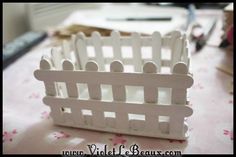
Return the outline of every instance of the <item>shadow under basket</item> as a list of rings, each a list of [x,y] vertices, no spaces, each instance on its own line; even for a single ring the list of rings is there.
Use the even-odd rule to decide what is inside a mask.
[[[61,47],[52,48],[51,56],[43,55],[40,64],[40,68],[34,72],[35,77],[39,80],[44,82],[46,94],[42,101],[51,108],[51,116],[55,124],[63,126],[67,126],[107,132],[161,138],[185,140],[189,136],[188,132],[187,117],[192,116],[193,110],[189,105],[188,94],[188,90],[193,84],[193,79],[190,66],[190,53],[188,47],[189,45],[186,36],[177,31],[173,31],[170,35],[162,37],[158,31],[149,36],[141,36],[137,33],[133,33],[129,36],[120,36],[119,32],[113,31],[110,36],[103,37],[97,32],[93,32],[91,37],[86,37],[82,32],[72,36],[71,40],[63,42]]]

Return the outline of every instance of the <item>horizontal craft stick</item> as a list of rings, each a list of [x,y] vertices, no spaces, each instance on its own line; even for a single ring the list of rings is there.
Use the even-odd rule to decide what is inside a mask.
[[[66,81],[69,82],[88,83],[103,84],[120,85],[143,86],[147,85],[151,85],[159,87],[174,88],[190,88],[193,84],[193,80],[192,76],[188,74],[184,75],[176,74],[157,74],[129,73],[123,73],[107,72],[103,72],[81,71],[57,71],[37,70],[34,72],[34,76],[39,80],[45,80],[58,82],[62,82]]]

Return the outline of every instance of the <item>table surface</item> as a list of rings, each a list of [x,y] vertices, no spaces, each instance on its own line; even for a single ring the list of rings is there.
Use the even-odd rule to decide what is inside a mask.
[[[7,154],[14,153],[61,153],[61,150],[84,150],[85,153],[90,153],[86,145],[95,143],[99,149],[103,150],[105,144],[110,148],[118,148],[119,145],[124,144],[126,151],[133,144],[137,144],[143,150],[179,150],[184,154],[219,153],[233,154],[233,96],[229,94],[228,89],[232,80],[232,76],[230,76],[217,70],[216,66],[223,62],[232,62],[233,59],[222,50],[215,46],[214,43],[218,42],[220,38],[220,26],[217,26],[211,38],[212,45],[205,46],[199,53],[193,53],[191,58],[194,83],[190,91],[190,104],[194,112],[192,116],[187,120],[190,128],[190,136],[186,141],[170,140],[123,135],[92,131],[80,129],[55,126],[52,120],[49,116],[50,108],[42,103],[42,98],[45,96],[43,83],[35,79],[33,75],[34,70],[39,69],[39,60],[43,54],[49,54],[50,50],[50,38],[44,41],[3,71],[3,153]]]

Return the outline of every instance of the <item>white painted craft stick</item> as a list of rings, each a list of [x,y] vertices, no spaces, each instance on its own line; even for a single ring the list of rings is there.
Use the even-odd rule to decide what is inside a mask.
[[[93,83],[89,83],[88,86],[88,90],[90,98],[91,99],[96,99],[100,100],[101,98],[101,91],[100,84]],[[94,61],[90,61],[86,63],[86,68],[85,66],[86,71],[98,71],[98,66],[96,62]],[[96,79],[95,77],[94,79]]]
[[[177,38],[174,43],[171,51],[172,55],[172,59],[171,57],[172,61],[172,71],[174,66],[178,61],[181,61],[182,45],[183,42],[181,38]]]
[[[112,31],[111,34],[111,40],[112,44],[113,52],[114,57],[113,60],[122,60],[121,54],[121,50],[120,37],[120,33],[117,31]]]
[[[129,120],[129,124],[130,130],[139,131],[141,131],[145,129],[145,121],[143,120],[139,120],[131,119],[133,120]]]
[[[129,126],[128,114],[123,112],[123,114],[120,110],[120,112],[116,112],[116,127],[117,129],[126,130],[130,127]]]
[[[173,135],[174,136],[178,135],[179,136],[184,136],[184,116],[179,114],[175,114],[170,116],[169,127],[170,125],[169,130],[169,134]]]
[[[190,71],[189,67],[190,69],[190,57],[191,55],[189,49],[189,44],[188,39],[187,41],[185,36],[185,40],[183,42],[183,54],[182,58],[183,56],[183,61],[187,66],[189,70]]]
[[[191,70],[191,63],[190,58],[188,58],[187,62],[187,66],[189,70],[190,72]],[[192,73],[191,74],[192,76]]]
[[[66,85],[68,97],[72,97],[77,98],[78,96],[78,91],[76,83],[70,82],[66,82]],[[74,66],[72,62],[69,60],[64,60],[63,63],[63,70],[68,70],[72,71],[74,70]]]
[[[141,53],[141,38],[139,34],[135,32],[136,33],[132,33],[131,35],[132,41],[133,59],[135,72],[141,72],[141,66],[142,62]]]
[[[62,61],[64,57],[63,58],[62,50],[57,48],[52,48],[51,54],[53,63],[54,63],[55,69],[60,70],[62,70]],[[60,82],[56,83],[56,85],[58,89],[58,92],[59,94],[61,89],[63,96],[67,97],[65,96],[67,96],[67,92],[66,87],[64,83],[58,83]]]
[[[93,110],[93,123],[94,121],[93,125],[97,127],[104,128],[106,124],[105,121],[104,112],[101,110]]]
[[[169,49],[170,47],[171,53],[171,59],[170,59],[173,64],[172,60],[172,59],[174,56],[175,49],[175,45],[176,39],[180,38],[181,36],[181,32],[177,31],[173,31],[170,33],[170,37],[171,37],[169,42],[168,45]],[[172,67],[173,65],[172,63],[170,67],[172,71],[173,68]]]
[[[116,118],[106,117],[105,116],[106,126],[110,128],[114,128],[115,130],[116,122]]]
[[[125,86],[119,85],[112,85],[113,100],[118,101],[126,101],[126,93]],[[121,61],[113,61],[110,65],[110,71],[113,72],[123,72],[124,70],[124,69],[123,65]]]
[[[64,55],[64,58],[67,59],[71,59],[70,52],[71,51],[70,48],[70,43],[68,41],[64,40],[63,39],[62,47],[62,51]]]
[[[35,77],[39,80],[53,80],[57,82],[63,82],[67,81],[85,83],[92,84],[95,82],[98,84],[108,84],[117,85],[138,86],[152,86],[168,88],[187,88],[191,87],[193,83],[193,79],[190,75],[168,74],[149,74],[149,75],[141,73],[126,73],[98,72],[94,72],[92,73],[88,71],[73,71],[75,72],[67,71],[46,71],[36,70],[35,73]]]
[[[182,45],[183,43],[182,52],[182,61],[187,64],[188,52],[188,47],[187,49],[188,44],[187,46],[186,34],[183,38],[183,41]]]
[[[149,115],[148,113],[146,114],[145,115],[145,131],[150,132],[154,132],[152,133],[158,134],[160,133],[158,119],[158,115],[152,116],[154,115]]]
[[[132,132],[128,128],[127,123],[128,119],[127,117],[127,113],[140,114],[144,114],[148,113],[149,115],[154,117],[157,121],[158,118],[155,116],[162,115],[169,116],[177,114],[177,115],[181,115],[185,117],[188,117],[192,115],[192,110],[191,108],[187,106],[171,105],[163,105],[149,104],[143,103],[145,104],[140,104],[124,102],[112,102],[103,101],[91,100],[69,99],[62,98],[58,97],[45,97],[43,100],[45,104],[49,105],[50,107],[55,106],[58,108],[60,107],[60,104],[67,104],[67,106],[71,108],[74,106],[78,106],[82,108],[85,108],[89,110],[95,110],[93,109],[112,112],[116,112],[116,118],[120,117],[121,122],[116,119],[116,126],[115,128],[111,128],[107,127],[101,129],[95,126],[88,126],[82,125],[78,127],[95,130],[114,132],[119,133],[124,133],[129,134],[146,136],[153,137],[158,137],[176,139],[185,139],[187,138],[185,134],[180,136],[175,134],[173,137],[172,134],[160,134],[157,132],[153,132],[153,130],[136,132]],[[52,118],[57,120],[57,116]],[[59,124],[64,126],[64,123]]]
[[[62,69],[62,65],[61,62],[63,58],[62,51],[57,48],[52,48],[51,53],[52,59],[55,69],[60,70]]]
[[[181,37],[181,32],[179,31],[172,31],[170,34],[170,38],[171,36],[169,43],[169,47],[172,48],[173,47],[176,40],[176,39]]]
[[[50,115],[53,119],[53,123],[55,124],[59,124],[58,125],[64,124],[64,117],[62,116],[61,107],[54,105],[52,106],[50,106],[51,112],[50,111]]]
[[[82,126],[84,123],[84,118],[82,114],[82,108],[77,105],[73,105],[73,107],[71,107],[72,113],[71,113],[73,118],[74,126]]]
[[[183,61],[183,57],[185,49],[187,45],[187,41],[186,43],[187,39],[186,41],[187,38],[185,33],[184,33],[181,38],[182,40],[182,44],[181,57],[181,61]]]
[[[57,48],[52,48],[51,51],[51,55],[50,59],[49,57],[44,55],[43,57],[42,55],[42,60],[44,58],[48,59],[51,63],[51,69],[57,69],[58,67],[58,66],[55,62],[54,58],[53,57],[53,51],[57,51],[55,49]],[[57,82],[53,83],[55,84],[57,94],[60,95],[60,88],[59,83],[55,83]]]
[[[56,94],[56,90],[55,83],[51,81],[44,81],[44,83],[47,97],[48,96],[55,96]],[[45,70],[50,70],[52,66],[50,60],[46,58],[42,58],[40,62],[40,69]]]
[[[83,70],[85,69],[85,65],[88,60],[87,47],[86,42],[86,38],[84,34],[85,33],[80,32],[77,34],[76,43],[76,47],[75,52],[77,60],[77,62],[80,68],[78,69]]]
[[[47,55],[43,55],[41,58],[39,68],[43,70],[48,70],[53,69],[53,64],[50,57]]]
[[[101,36],[99,32],[93,32],[91,36],[91,38],[92,38],[95,51],[96,60],[99,67],[99,71],[105,71],[104,60],[104,58],[102,50]]]
[[[161,35],[160,33],[156,31],[156,33],[155,31],[152,35],[152,58],[155,63],[156,63],[157,67],[158,67],[157,72],[160,72],[162,64],[161,66],[161,62],[162,57],[161,53],[161,49],[162,43]]]
[[[71,48],[72,52],[75,51],[76,47],[76,34],[72,34],[71,37]]]
[[[104,112],[100,110],[96,110],[96,109],[92,111],[93,115],[93,123],[94,121],[93,125],[99,127],[105,127],[105,121]],[[92,84],[88,84],[88,90],[90,98],[91,99],[95,99],[100,100],[101,98],[101,91],[100,84],[90,83]],[[90,61],[88,62],[87,62],[86,66],[86,70],[89,71],[98,71],[98,66],[96,62],[94,61]]]
[[[145,102],[152,103],[156,103],[157,101],[158,95],[158,91],[156,86],[155,85],[153,86],[144,86],[144,98]],[[143,73],[157,73],[157,67],[155,63],[151,61],[150,61],[146,63],[145,63],[143,67]]]
[[[140,46],[148,47],[152,46],[152,36],[142,36],[141,42]],[[129,36],[120,36],[120,45],[123,46],[131,46],[132,44],[132,38]],[[171,39],[171,34],[168,36],[164,36],[161,38],[162,42],[162,47],[167,47],[171,45],[167,43],[170,43]],[[112,39],[111,41],[111,37],[109,37],[103,36],[102,39],[102,45],[105,46],[112,46],[113,44]],[[88,46],[92,46],[93,44],[93,43],[92,39],[88,37],[88,38],[84,39],[86,40],[86,45]]]
[[[75,70],[80,70],[80,67],[79,67],[77,55],[75,51],[76,51],[76,36],[77,35],[73,34],[71,36],[71,42],[70,40],[71,48],[71,52],[70,53],[71,59],[75,59],[72,61],[74,62],[74,66]]]
[[[172,94],[171,100],[172,104],[179,104],[186,105],[186,97],[187,92],[186,88],[172,88],[172,92],[171,96]],[[185,63],[181,62],[180,62],[176,64],[173,69],[173,74],[180,74],[187,75],[188,71],[188,69]]]
[[[188,48],[184,48],[183,52],[183,56],[181,57],[183,57],[182,61],[187,64],[188,62],[188,53],[187,55],[188,51]]]
[[[75,46],[76,40],[76,36],[74,33],[72,36],[71,34],[70,47],[71,48],[70,55],[70,59],[74,65],[75,70],[80,70],[77,59],[75,52]]]

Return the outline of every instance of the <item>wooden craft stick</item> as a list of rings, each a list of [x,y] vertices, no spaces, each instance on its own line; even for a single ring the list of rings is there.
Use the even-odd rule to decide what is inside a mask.
[[[76,84],[77,83],[66,82],[67,93],[68,97],[72,97],[77,98],[78,96],[78,90]],[[63,70],[68,70],[72,71],[74,70],[74,66],[72,62],[69,60],[64,60],[63,63]]]
[[[217,69],[229,75],[233,76],[233,69],[230,68],[224,65],[220,65],[216,67]]]
[[[135,67],[133,68],[135,68],[135,72],[140,72],[141,70],[141,42],[140,35],[137,33],[132,33],[131,38],[132,36],[132,45],[133,55],[133,59]]]
[[[172,93],[171,100],[172,104],[177,104],[186,105],[186,99],[187,93],[187,89],[181,88],[182,89],[178,88],[172,88]],[[173,68],[173,73],[178,74],[186,74],[188,73],[188,69],[186,64],[182,62],[178,62],[180,63],[175,64]]]
[[[161,35],[160,33],[156,31],[156,33],[155,31],[152,35],[152,58],[153,60],[159,68],[157,69],[159,73],[161,70],[161,58],[162,60],[161,50],[162,42]]]
[[[101,98],[101,91],[100,84],[99,84],[92,83],[88,84],[88,87],[89,95],[91,99],[96,99],[100,100]],[[87,62],[85,67],[87,71],[98,71],[98,66],[96,62],[94,61],[91,61]]]
[[[120,33],[116,31],[112,31],[111,34],[111,39],[113,51],[114,60],[122,60],[121,54],[121,50],[120,37]]]
[[[81,70],[84,70],[85,69],[85,65],[88,59],[87,49],[86,40],[85,41],[86,35],[85,37],[84,33],[81,32],[77,34],[76,42],[74,43],[76,43],[75,46],[75,51],[77,62],[79,66],[80,71]]]
[[[156,103],[157,101],[158,96],[158,92],[157,87],[153,86],[144,86],[144,98],[145,102],[152,103]],[[146,63],[145,63],[143,67],[143,72],[146,73],[157,73],[157,67],[155,63],[150,61]]]
[[[100,71],[104,71],[105,69],[104,62],[104,58],[102,49],[101,36],[99,32],[93,32],[91,37],[92,37],[93,44],[95,51],[96,61],[100,69],[98,70]]]
[[[126,99],[126,95],[125,86],[119,85],[114,85],[112,86],[113,100],[118,101],[125,101]],[[123,72],[124,70],[124,68],[122,62],[118,61],[113,61],[110,66],[110,71],[113,72]]]

